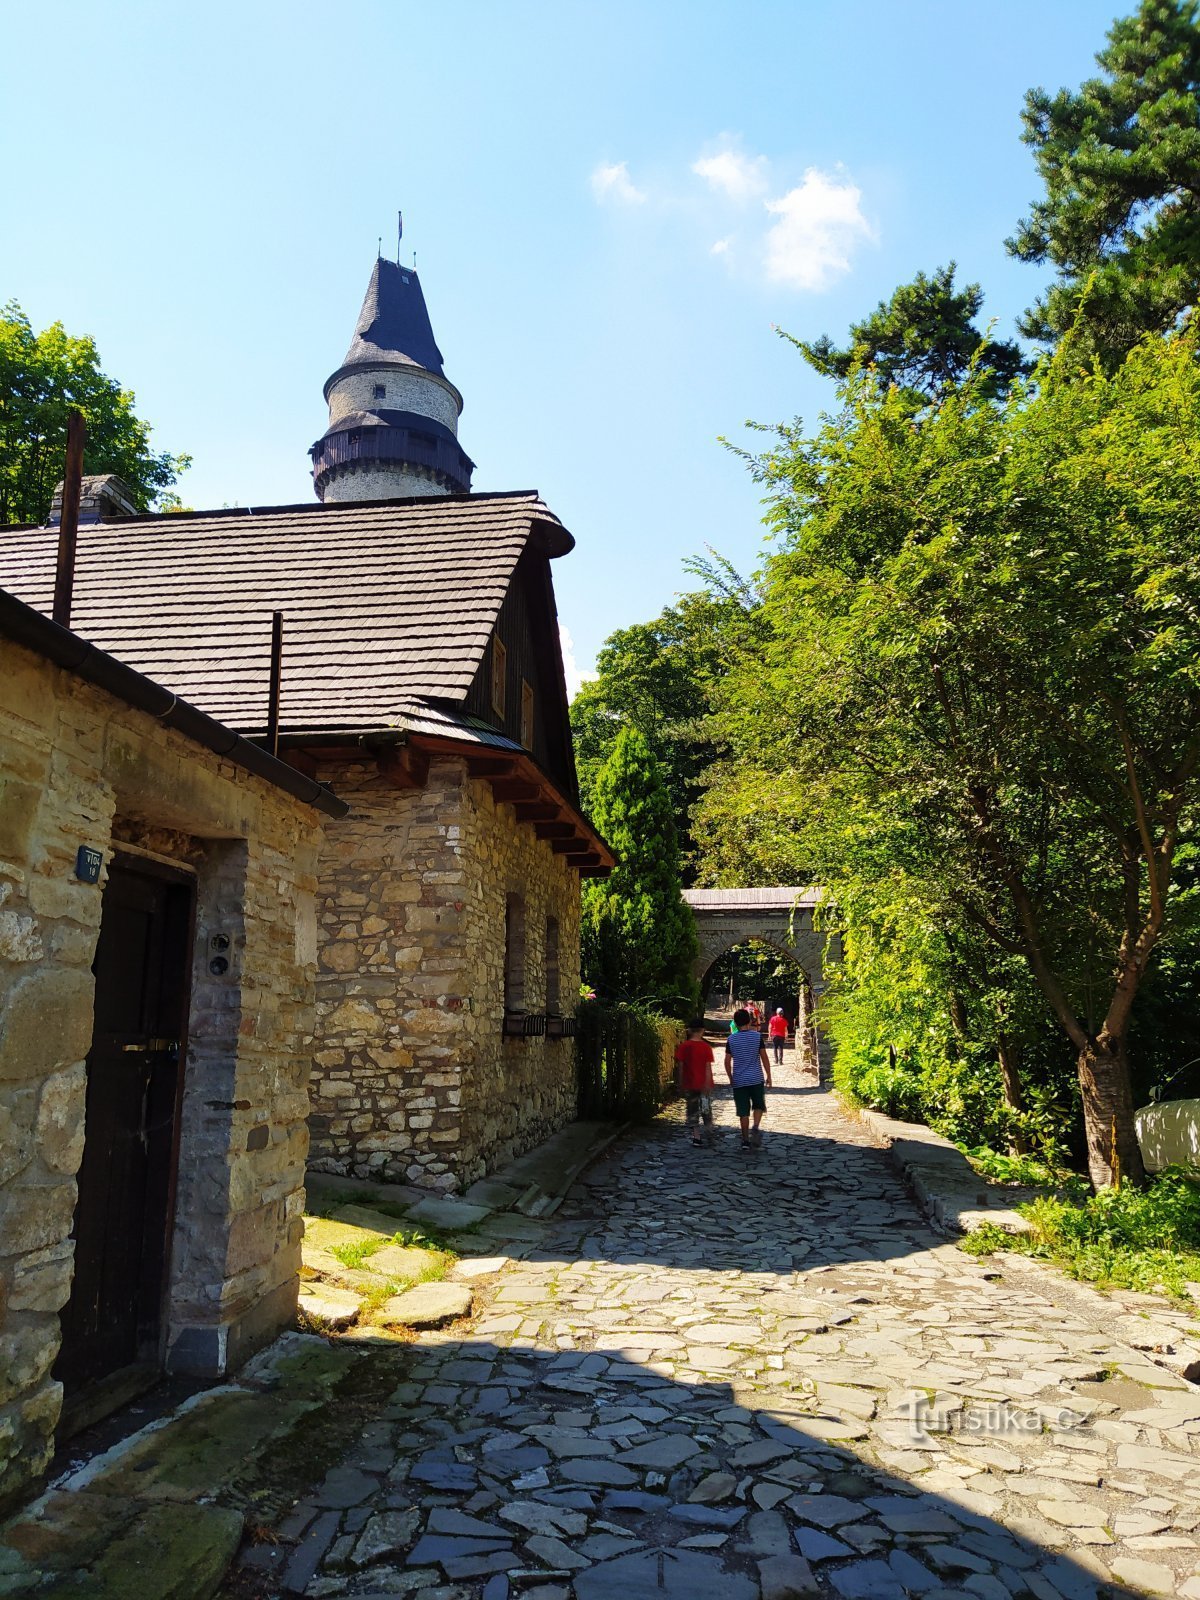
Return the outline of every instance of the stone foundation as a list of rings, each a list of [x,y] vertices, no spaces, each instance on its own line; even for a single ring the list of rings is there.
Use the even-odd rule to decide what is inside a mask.
[[[219,1373],[290,1320],[298,1278],[316,945],[314,904],[317,816],[299,801],[30,653],[0,640],[0,675],[6,687],[0,717],[0,1498],[7,1498],[44,1468],[52,1452],[63,1392],[51,1375],[60,1340],[58,1313],[70,1296],[73,1261],[72,1222],[85,1134],[86,1055],[91,1044],[95,955],[106,875],[115,843],[175,864],[196,883],[196,941],[182,1096],[178,1175],[160,1358],[177,1369]],[[208,938],[217,929],[230,937],[230,970],[220,977],[209,972]],[[80,845],[104,852],[100,882],[80,882],[74,873]]]
[[[524,1009],[534,1013],[546,1009],[546,918],[558,919],[561,1009],[573,1014],[579,983],[579,889],[577,876],[530,825],[518,825],[511,806],[494,804],[488,783],[469,778],[463,759],[434,760],[423,790],[400,790],[366,762],[329,765],[320,774],[352,808],[349,818],[328,827],[321,865],[317,1045],[312,1078],[312,1164],[317,1170],[450,1189],[467,1184],[562,1126],[575,1113],[572,1041],[503,1038],[506,896],[519,892],[525,903]]]

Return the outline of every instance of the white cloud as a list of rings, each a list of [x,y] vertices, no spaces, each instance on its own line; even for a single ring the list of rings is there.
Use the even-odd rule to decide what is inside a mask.
[[[608,164],[600,163],[591,174],[591,185],[594,198],[599,202],[611,200],[624,204],[643,204],[647,197],[643,191],[638,189],[630,177],[626,162]]]
[[[861,210],[861,191],[851,182],[809,167],[801,184],[777,199],[765,201],[767,211],[778,218],[767,231],[764,264],[768,279],[797,289],[819,291],[850,270],[852,253],[860,243],[874,239],[874,231]]]
[[[712,156],[699,159],[692,165],[692,171],[728,197],[738,201],[744,201],[765,192],[767,187],[767,162],[764,156],[750,157],[732,148],[727,148]]]
[[[595,672],[581,670],[576,660],[572,636],[566,626],[560,622],[559,627],[560,646],[562,655],[568,700],[573,700],[583,682],[593,679],[597,676]]]
[[[727,236],[715,241],[710,248],[710,253],[714,255],[719,255],[727,253],[730,249],[733,241],[733,236]]]

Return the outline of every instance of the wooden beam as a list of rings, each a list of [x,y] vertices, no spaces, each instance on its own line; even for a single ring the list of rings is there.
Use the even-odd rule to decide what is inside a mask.
[[[309,778],[316,779],[318,767],[316,760],[310,751],[300,748],[285,748],[280,749],[279,757],[285,764],[300,772]]]
[[[466,758],[466,764],[469,775],[473,777],[488,778],[498,778],[513,772],[516,766],[516,758],[511,756],[491,755],[473,755]]]
[[[571,854],[591,850],[591,843],[585,838],[580,837],[576,829],[572,837],[567,839],[556,839],[551,841],[551,849],[558,854]]]
[[[516,820],[521,823],[532,822],[555,822],[561,817],[563,808],[553,801],[534,801],[530,802],[514,802],[514,809]]]
[[[396,787],[405,790],[416,790],[424,788],[428,775],[430,760],[428,753],[414,749],[407,744],[386,751],[379,756],[377,763],[381,775]]]
[[[492,780],[493,794],[497,802],[506,803],[520,801],[532,801],[538,799],[542,793],[541,786],[535,782],[516,778],[499,778]]]
[[[577,830],[574,824],[568,821],[539,822],[535,827],[536,836],[543,840],[566,839],[574,839],[577,835]]]

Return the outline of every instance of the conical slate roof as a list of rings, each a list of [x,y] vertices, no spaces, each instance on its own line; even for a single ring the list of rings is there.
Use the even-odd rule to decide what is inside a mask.
[[[380,360],[414,364],[443,377],[443,360],[435,341],[420,282],[415,270],[381,257],[376,262],[362,306],[352,342],[343,363],[343,368]]]

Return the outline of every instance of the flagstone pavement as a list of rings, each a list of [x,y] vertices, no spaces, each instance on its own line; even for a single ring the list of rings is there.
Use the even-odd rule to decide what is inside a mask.
[[[281,1596],[419,1595],[424,1600],[778,1600],[815,1593],[850,1600],[1016,1600],[1164,1594],[1200,1600],[1200,1391],[1114,1339],[1056,1290],[1051,1273],[968,1256],[928,1228],[883,1155],[833,1098],[785,1066],[771,1095],[763,1149],[741,1152],[729,1100],[719,1099],[717,1148],[692,1149],[676,1111],[618,1141],[548,1223],[498,1216],[468,1243],[483,1258],[463,1261],[484,1306],[474,1322],[422,1341],[385,1411],[281,1531],[291,1544],[250,1553]]]

